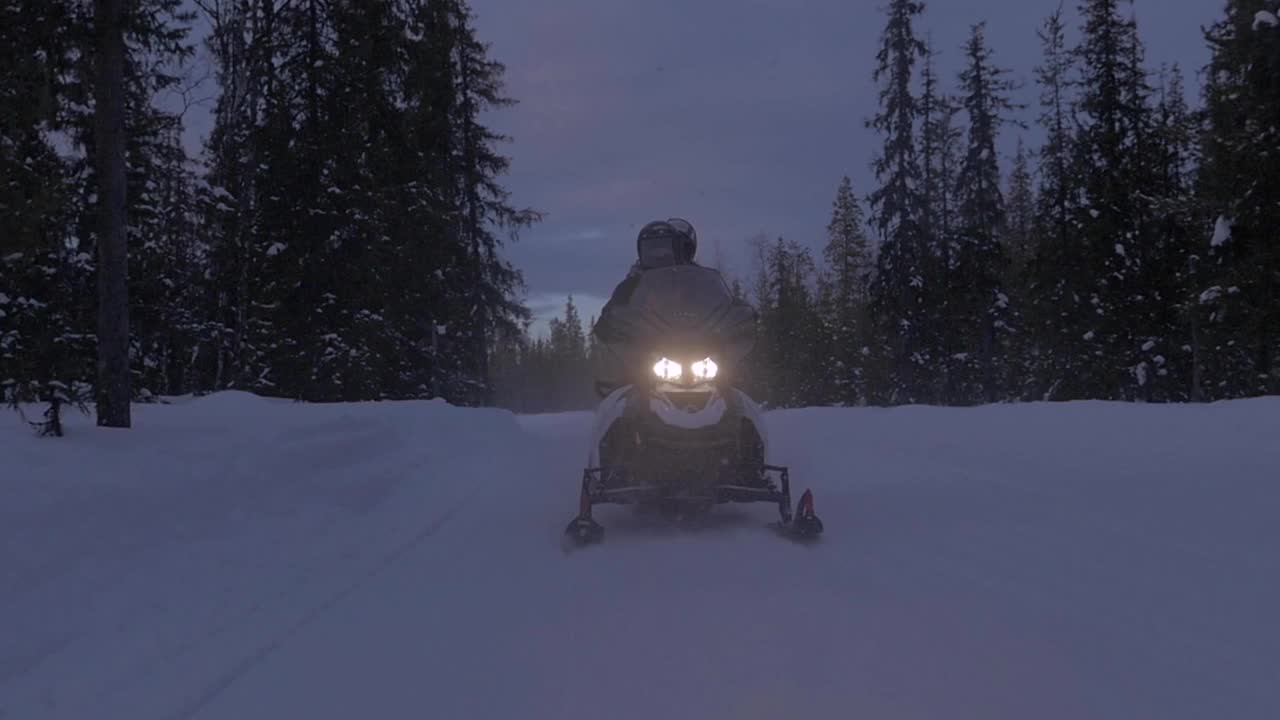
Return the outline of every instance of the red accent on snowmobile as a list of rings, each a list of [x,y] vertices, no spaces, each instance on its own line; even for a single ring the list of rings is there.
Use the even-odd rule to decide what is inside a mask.
[[[814,509],[814,498],[811,490],[806,490],[797,504],[794,518],[790,521],[789,526],[790,533],[795,537],[808,539],[815,538],[823,533],[823,526]]]
[[[815,514],[814,505],[814,498],[811,490],[805,490],[800,500],[797,510],[797,515],[806,516],[811,516]]]

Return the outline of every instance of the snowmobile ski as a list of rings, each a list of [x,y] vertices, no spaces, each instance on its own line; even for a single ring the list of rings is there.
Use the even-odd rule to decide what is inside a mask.
[[[790,538],[800,540],[816,540],[825,530],[822,522],[814,510],[814,503],[812,491],[806,490],[798,503],[794,514],[784,512],[782,521],[774,525],[779,532]]]
[[[775,502],[781,518],[770,526],[785,536],[796,540],[814,540],[823,533],[824,527],[814,508],[814,497],[811,490],[806,490],[792,510],[789,469],[779,466],[764,465],[760,469],[777,474],[778,484],[756,487],[741,485],[720,485],[713,488],[717,495],[710,498],[684,498],[661,493],[661,489],[648,487],[629,487],[605,488],[601,479],[609,474],[604,468],[589,468],[584,473],[580,494],[580,505],[578,513],[567,525],[564,532],[567,544],[579,547],[603,542],[605,528],[592,517],[595,504],[626,504],[643,503],[647,500],[655,507],[663,507],[662,503],[693,499],[704,500],[710,505],[716,502]]]
[[[602,542],[604,535],[604,527],[592,518],[592,501],[589,486],[591,477],[588,473],[584,478],[580,498],[580,506],[578,515],[568,524],[565,530],[566,539],[574,545],[581,546]]]
[[[572,544],[582,546],[603,542],[605,528],[589,516],[580,516],[570,522],[565,531],[565,535]]]

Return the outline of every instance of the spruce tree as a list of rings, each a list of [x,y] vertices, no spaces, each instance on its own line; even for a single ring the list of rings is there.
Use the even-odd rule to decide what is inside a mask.
[[[92,258],[81,247],[76,229],[83,200],[75,182],[76,168],[59,154],[45,129],[67,130],[65,104],[76,56],[83,53],[81,24],[68,3],[39,0],[0,2],[0,75],[7,80],[0,84],[0,184],[0,215],[4,228],[4,246],[0,254],[0,401],[11,406],[37,401],[49,403],[50,414],[39,428],[43,434],[61,434],[60,407],[86,399],[93,382]]]
[[[205,244],[198,218],[195,171],[182,144],[177,118],[165,117],[165,124],[148,143],[148,152],[138,154],[139,164],[130,168],[137,177],[131,186],[140,190],[130,218],[136,243],[130,249],[131,326],[135,395],[141,400],[186,393],[201,387],[195,361],[201,348],[206,311],[203,301]]]
[[[822,399],[849,405],[866,402],[866,391],[862,365],[864,348],[868,339],[867,289],[870,278],[870,254],[860,202],[853,192],[851,179],[846,176],[841,179],[833,205],[832,217],[827,227],[828,240],[823,252],[826,268],[826,278],[823,291],[824,327],[829,350],[821,355],[829,358],[828,366],[824,368],[830,390],[829,396]]]
[[[1171,69],[1161,69],[1158,95],[1145,148],[1144,169],[1151,216],[1147,227],[1142,286],[1146,301],[1141,323],[1147,330],[1140,350],[1148,377],[1142,397],[1149,401],[1182,401],[1203,397],[1197,378],[1199,371],[1195,345],[1198,317],[1193,275],[1200,213],[1195,196],[1192,173],[1197,161],[1197,120],[1187,105],[1181,71],[1176,65]]]
[[[1170,154],[1187,155],[1174,127],[1185,123],[1185,105],[1173,96],[1182,94],[1179,78],[1160,76],[1165,85],[1158,89],[1151,84],[1151,74],[1145,66],[1145,50],[1138,37],[1136,21],[1129,20],[1126,47],[1129,68],[1125,92],[1126,124],[1130,128],[1133,158],[1129,168],[1130,187],[1147,189],[1141,193],[1130,193],[1134,248],[1127,252],[1132,278],[1130,290],[1123,296],[1127,351],[1122,362],[1132,369],[1133,382],[1122,391],[1124,397],[1150,402],[1187,399],[1187,386],[1181,364],[1175,362],[1187,341],[1187,325],[1179,308],[1185,297],[1185,267],[1187,248],[1185,226],[1178,218],[1190,205],[1190,196],[1180,196]],[[1180,87],[1171,90],[1166,83],[1174,83]]]
[[[201,3],[212,30],[207,42],[214,61],[215,75],[221,91],[214,110],[214,126],[204,148],[209,167],[200,199],[210,244],[208,305],[213,309],[206,328],[209,386],[215,389],[235,388],[271,393],[276,381],[270,358],[289,341],[288,328],[275,326],[284,288],[290,283],[284,271],[298,264],[295,256],[303,249],[292,245],[277,229],[293,220],[279,207],[292,190],[285,176],[292,168],[279,165],[270,151],[273,147],[288,148],[296,129],[284,94],[287,85],[283,67],[278,71],[277,49],[286,46],[283,20],[275,3]]]
[[[497,180],[509,168],[509,159],[498,152],[497,144],[508,139],[485,126],[480,115],[491,109],[512,106],[515,101],[505,95],[503,83],[504,66],[488,57],[488,48],[476,38],[472,15],[464,1],[456,0],[450,3],[450,17],[455,38],[456,92],[455,116],[451,123],[456,133],[458,219],[457,240],[462,243],[469,270],[466,301],[474,310],[465,354],[470,357],[469,370],[474,376],[475,393],[470,400],[485,404],[489,399],[487,359],[488,339],[497,327],[512,328],[528,314],[515,298],[523,283],[521,274],[498,254],[503,242],[493,229],[505,230],[513,238],[519,230],[537,221],[539,214],[531,210],[512,207],[508,193]]]
[[[1077,140],[1077,172],[1082,180],[1082,204],[1078,217],[1090,276],[1087,286],[1072,288],[1076,294],[1087,298],[1092,311],[1076,330],[1084,340],[1089,357],[1074,393],[1081,397],[1120,399],[1150,398],[1152,370],[1144,355],[1153,344],[1169,341],[1160,337],[1155,322],[1161,300],[1149,291],[1149,275],[1159,263],[1160,244],[1154,240],[1153,210],[1147,196],[1131,191],[1136,187],[1146,187],[1151,178],[1149,85],[1141,61],[1142,50],[1134,20],[1120,16],[1120,0],[1091,0],[1081,9],[1086,22],[1081,43],[1077,50],[1082,76],[1079,112],[1083,121]]]
[[[882,241],[873,293],[874,314],[883,324],[883,333],[889,344],[886,350],[893,370],[891,397],[898,402],[915,402],[926,398],[922,380],[934,358],[927,353],[928,339],[923,337],[929,318],[924,300],[928,248],[921,228],[920,169],[914,129],[920,108],[912,90],[916,62],[925,55],[925,45],[916,37],[913,20],[923,12],[923,4],[912,0],[892,0],[888,7],[888,19],[880,41],[874,79],[880,86],[878,112],[868,125],[882,135],[883,145],[872,166],[880,185],[870,196],[872,220]]]
[[[406,61],[404,69],[405,133],[409,151],[404,153],[400,206],[405,210],[397,220],[401,271],[395,284],[404,301],[394,304],[394,311],[410,329],[415,315],[423,318],[420,338],[414,344],[422,348],[414,383],[428,396],[461,397],[455,382],[467,360],[453,342],[444,342],[437,329],[446,325],[463,305],[470,274],[464,259],[455,216],[458,200],[455,142],[456,66],[454,61],[456,40],[448,3],[434,0],[406,3]],[[537,357],[537,347],[530,346],[531,357]]]
[[[1206,30],[1211,52],[1204,91],[1206,125],[1202,163],[1197,184],[1203,210],[1195,285],[1198,295],[1205,396],[1210,399],[1280,393],[1280,248],[1274,228],[1280,227],[1280,173],[1273,158],[1280,133],[1280,91],[1275,83],[1280,74],[1280,25],[1273,22],[1275,6],[1262,0],[1227,0],[1224,16]]]
[[[551,321],[549,343],[550,369],[554,376],[553,382],[555,405],[549,409],[559,411],[581,409],[588,406],[594,377],[587,369],[588,352],[585,332],[574,300],[570,295],[566,302],[563,315]]]
[[[1036,225],[1037,199],[1030,159],[1023,140],[1019,137],[1008,179],[1006,195],[1006,219],[1001,238],[1005,253],[1009,260],[1009,271],[1006,276],[1005,285],[1013,288],[1025,278],[1037,249]]]
[[[922,242],[921,265],[925,281],[920,289],[920,303],[925,309],[919,322],[919,353],[936,359],[927,366],[928,397],[947,402],[943,388],[947,370],[945,358],[953,357],[960,342],[948,314],[954,306],[950,282],[958,257],[956,180],[961,166],[962,132],[954,120],[962,108],[955,98],[941,88],[935,65],[936,51],[929,44],[921,74],[922,90],[920,101],[920,140],[922,175],[921,192]]]
[[[131,424],[131,382],[129,364],[128,225],[126,214],[125,55],[124,0],[95,0],[94,28],[97,41],[95,50],[94,163],[98,192],[97,272],[98,290],[97,326],[98,366],[96,403],[98,425],[127,429]]]
[[[1038,154],[1040,174],[1035,232],[1037,240],[1029,278],[1030,302],[1027,313],[1026,352],[1032,378],[1031,397],[1038,399],[1060,399],[1082,395],[1076,380],[1092,360],[1085,337],[1090,331],[1087,327],[1093,313],[1088,291],[1094,281],[1088,253],[1083,252],[1078,208],[1081,176],[1076,172],[1076,100],[1074,91],[1078,85],[1075,58],[1068,47],[1061,7],[1037,31],[1044,56],[1035,71],[1040,93],[1039,123],[1047,139]]]
[[[921,95],[919,101],[920,125],[920,140],[919,147],[921,172],[920,195],[920,227],[922,235],[934,244],[947,235],[947,208],[954,181],[954,167],[947,168],[946,148],[954,141],[957,134],[951,122],[956,110],[954,102],[940,89],[936,66],[937,53],[930,40],[926,46],[921,72]]]
[[[965,48],[966,65],[959,78],[969,127],[966,152],[955,184],[958,203],[957,256],[947,276],[950,329],[958,332],[962,342],[958,352],[947,354],[949,402],[995,401],[1006,376],[1009,300],[1004,283],[1007,260],[999,240],[1004,228],[1006,213],[996,146],[1000,128],[1016,108],[1009,97],[1015,86],[1007,77],[1008,71],[993,64],[991,51],[986,44],[983,24],[974,25]]]
[[[1021,138],[1017,145],[1007,185],[1005,223],[1000,238],[1003,251],[1008,260],[1002,282],[1010,301],[1009,313],[1005,320],[1011,332],[1008,360],[1006,395],[1012,398],[1028,399],[1035,370],[1032,360],[1035,345],[1032,331],[1034,327],[1029,320],[1033,298],[1033,261],[1038,253],[1038,227],[1036,190],[1028,153]]]
[[[824,399],[822,365],[824,358],[811,351],[820,344],[820,318],[812,285],[816,268],[808,249],[793,241],[788,241],[780,237],[770,247],[762,270],[766,291],[758,301],[761,341],[754,354],[754,379],[759,385],[748,393],[774,407],[797,407],[820,404]]]
[[[5,255],[45,249],[55,228],[66,225],[66,213],[69,207],[67,168],[42,128],[60,128],[60,109],[74,47],[70,8],[66,3],[43,0],[8,0],[0,4],[0,76],[6,80],[0,84],[0,178],[0,209],[5,221]]]
[[[946,264],[945,256],[955,230],[957,212],[955,193],[956,176],[960,169],[963,132],[956,124],[956,118],[962,109],[955,97],[941,89],[935,61],[937,54],[930,43],[921,72],[922,88],[919,104],[920,112],[921,203],[922,233],[934,261]]]

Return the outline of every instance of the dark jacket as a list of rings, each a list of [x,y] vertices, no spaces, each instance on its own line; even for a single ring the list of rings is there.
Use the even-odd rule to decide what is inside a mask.
[[[615,288],[610,298],[606,303],[593,329],[593,333],[599,341],[607,343],[618,342],[620,338],[612,320],[613,313],[617,307],[626,305],[635,289],[644,270],[637,262],[630,269],[627,275]]]

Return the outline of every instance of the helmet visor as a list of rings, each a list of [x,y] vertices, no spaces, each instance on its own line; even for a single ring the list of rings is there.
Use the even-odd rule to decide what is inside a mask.
[[[639,261],[642,266],[648,268],[672,265],[676,264],[676,255],[674,243],[674,238],[669,235],[654,235],[639,239]]]

